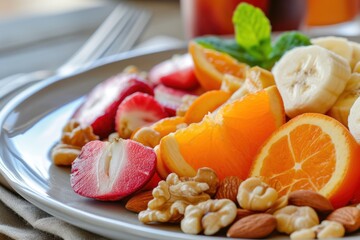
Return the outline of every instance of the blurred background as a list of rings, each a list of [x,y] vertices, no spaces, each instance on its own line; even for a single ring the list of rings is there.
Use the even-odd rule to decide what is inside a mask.
[[[0,0],[0,78],[13,74],[45,69],[54,69],[67,60],[85,42],[119,2],[124,2],[135,7],[145,9],[153,14],[151,19],[135,45],[135,46],[159,36],[165,36],[169,39],[175,39],[185,41],[193,37],[206,34],[217,34],[224,35],[231,34],[233,30],[231,20],[232,13],[236,6],[242,0],[121,0]],[[281,31],[298,29],[313,35],[331,35],[360,36],[360,0],[246,0],[250,3],[262,9],[270,19],[273,31]]]

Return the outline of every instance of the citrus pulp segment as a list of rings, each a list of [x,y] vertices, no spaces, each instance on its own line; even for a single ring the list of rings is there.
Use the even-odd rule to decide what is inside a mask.
[[[352,196],[359,182],[358,171],[360,166],[359,155],[359,147],[354,139],[346,128],[339,122],[332,118],[322,114],[316,113],[305,113],[291,120],[278,129],[267,141],[255,159],[251,172],[251,176],[259,176],[264,178],[270,186],[274,187],[283,195],[289,192],[302,189],[314,190],[328,198],[332,203],[336,207],[342,206],[348,202]]]

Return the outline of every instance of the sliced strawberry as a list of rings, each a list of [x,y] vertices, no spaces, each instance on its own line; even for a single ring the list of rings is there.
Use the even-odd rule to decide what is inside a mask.
[[[176,114],[176,109],[180,106],[182,102],[182,98],[187,95],[194,95],[187,91],[178,90],[176,89],[167,87],[161,84],[154,88],[155,99],[164,106],[165,109],[169,116],[175,116]]]
[[[150,148],[131,140],[118,139],[112,142],[108,142],[95,140],[88,143],[82,148],[81,152],[77,158],[72,164],[70,179],[71,186],[76,193],[82,196],[102,200],[112,201],[121,199],[137,191],[147,184],[152,178],[156,170],[156,153]]]
[[[152,96],[147,94],[141,93],[135,93],[125,98],[118,108],[116,113],[115,124],[116,129],[120,137],[125,138],[129,138],[134,131],[139,128],[145,126],[149,125],[163,118],[168,117],[168,115],[163,106]]]
[[[153,95],[153,90],[142,78],[135,74],[122,73],[111,78],[96,86],[88,95],[85,101],[76,111],[73,118],[79,121],[81,124],[86,126],[91,125],[95,134],[102,138],[106,138],[111,133],[115,131],[115,114],[120,103],[128,96],[135,92],[142,92]]]
[[[200,85],[199,84],[194,73],[194,66],[192,58],[190,54],[183,54],[185,55],[175,56],[170,59],[160,63],[153,67],[149,72],[148,76],[150,81],[157,85],[161,83],[166,86],[178,89],[187,90],[192,89]]]

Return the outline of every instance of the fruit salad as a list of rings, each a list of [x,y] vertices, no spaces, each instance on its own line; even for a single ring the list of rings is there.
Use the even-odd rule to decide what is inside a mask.
[[[352,234],[360,229],[360,89],[360,44],[340,37],[331,36],[312,39],[298,32],[285,32],[272,42],[270,23],[261,10],[242,2],[233,14],[235,39],[207,36],[189,41],[189,52],[157,64],[146,73],[131,67],[101,83],[92,90],[64,127],[60,142],[51,150],[54,164],[71,167],[70,182],[74,192],[82,196],[103,201],[127,200],[124,208],[137,214],[139,221],[145,224],[175,223],[184,233],[209,235],[220,234],[235,238],[263,238],[277,234],[287,234],[293,239],[337,238]]]

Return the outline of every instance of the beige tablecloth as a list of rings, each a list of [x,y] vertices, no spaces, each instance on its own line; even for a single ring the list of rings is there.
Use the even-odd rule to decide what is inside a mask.
[[[67,240],[80,239],[88,239],[99,240],[104,238],[95,234],[82,230],[52,216],[34,206],[12,191],[6,188],[3,183],[0,187],[0,239],[38,240],[53,239],[63,239]],[[146,30],[141,37],[137,48],[159,45],[165,45],[178,44],[182,39],[180,15],[178,2],[174,1],[133,1],[132,5],[150,10],[153,15],[152,19]],[[3,103],[13,96],[9,96],[4,99],[0,99],[0,110]]]

